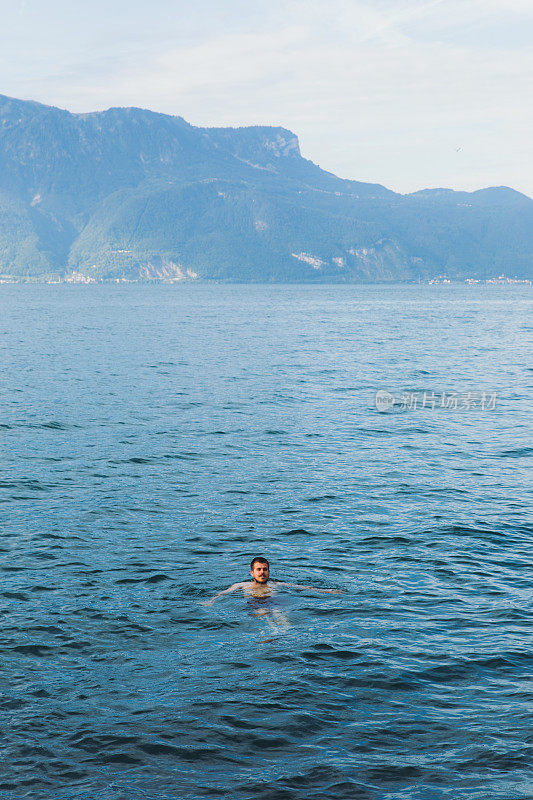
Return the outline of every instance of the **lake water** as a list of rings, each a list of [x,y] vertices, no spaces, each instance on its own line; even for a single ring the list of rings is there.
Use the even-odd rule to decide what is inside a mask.
[[[227,798],[238,800],[529,800],[533,799],[532,642],[531,396],[531,288],[491,286],[41,286],[0,286],[1,582],[1,798],[144,800]],[[288,589],[278,599],[290,627],[254,615],[252,606],[238,593],[205,608],[199,602],[248,575],[251,556],[267,555],[273,579],[343,589],[338,596]],[[375,391],[392,392],[395,403],[378,412]]]

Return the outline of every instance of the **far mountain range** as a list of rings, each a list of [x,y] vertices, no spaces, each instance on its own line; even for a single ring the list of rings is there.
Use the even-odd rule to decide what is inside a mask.
[[[77,114],[36,103],[0,96],[0,278],[36,280],[210,280],[252,282],[373,282],[429,280],[441,275],[452,279],[506,277],[533,279],[533,200],[509,187],[493,187],[471,193],[437,188],[401,195],[379,185],[338,178],[301,156],[296,134],[279,127],[198,128],[179,118],[136,108],[113,108],[103,112]]]

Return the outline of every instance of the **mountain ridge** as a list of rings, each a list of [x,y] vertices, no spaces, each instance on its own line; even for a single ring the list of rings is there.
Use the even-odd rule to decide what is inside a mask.
[[[0,95],[0,274],[22,279],[61,278],[75,273],[89,279],[157,280],[320,281],[358,282],[432,279],[444,273],[452,278],[486,278],[502,273],[526,279],[533,278],[533,200],[509,187],[490,187],[469,193],[445,189],[425,189],[401,195],[381,185],[344,179],[324,170],[301,155],[298,137],[283,126],[195,127],[180,117],[134,107],[79,113]]]

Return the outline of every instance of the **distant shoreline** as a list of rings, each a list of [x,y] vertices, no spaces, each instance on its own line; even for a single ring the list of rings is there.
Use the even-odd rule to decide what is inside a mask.
[[[33,276],[0,276],[0,285],[53,285],[86,286],[109,285],[188,285],[237,285],[248,286],[252,285],[275,286],[396,286],[428,286],[432,285],[459,286],[484,286],[488,285],[501,286],[533,286],[533,281],[529,279],[510,278],[503,276],[482,279],[474,278],[457,279],[441,277],[424,280],[362,281],[241,281],[224,279],[201,279],[193,280],[181,279],[137,280],[121,278],[97,279],[87,276],[72,279],[68,277],[59,279],[50,279]]]

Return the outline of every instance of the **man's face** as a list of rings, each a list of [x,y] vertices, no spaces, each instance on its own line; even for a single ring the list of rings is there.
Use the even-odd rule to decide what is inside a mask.
[[[269,568],[267,564],[260,562],[255,562],[253,567],[251,571],[251,575],[256,582],[263,584],[267,582],[269,577]]]

